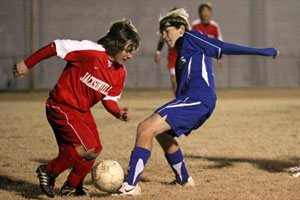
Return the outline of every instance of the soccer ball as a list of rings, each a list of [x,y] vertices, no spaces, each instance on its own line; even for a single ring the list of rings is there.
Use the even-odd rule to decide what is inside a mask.
[[[118,162],[117,161],[109,160],[102,160],[101,162],[97,163],[95,167],[92,170],[92,179],[95,186],[100,190],[106,192],[114,192],[119,189],[124,179],[124,173],[122,168]]]

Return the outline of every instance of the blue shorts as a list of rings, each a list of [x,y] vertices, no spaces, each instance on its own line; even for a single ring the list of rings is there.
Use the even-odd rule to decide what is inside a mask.
[[[187,135],[193,130],[198,128],[208,119],[212,112],[208,107],[198,100],[194,100],[187,96],[183,96],[175,99],[166,104],[159,108],[154,112],[158,113],[162,117],[167,116],[166,120],[172,129],[175,134],[171,136],[179,137],[183,134]]]

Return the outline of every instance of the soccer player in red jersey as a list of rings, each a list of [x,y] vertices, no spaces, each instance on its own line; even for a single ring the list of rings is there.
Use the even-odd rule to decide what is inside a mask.
[[[213,38],[218,39],[222,41],[223,39],[221,31],[219,25],[215,21],[211,19],[212,10],[212,6],[211,4],[207,2],[208,3],[203,3],[199,5],[198,11],[199,19],[193,21],[192,24],[192,30],[196,30]],[[224,65],[222,59],[221,59],[217,61],[219,66],[221,67]]]
[[[172,48],[168,48],[168,58],[167,56],[168,62],[168,68],[170,73],[172,86],[172,90],[174,94],[175,95],[176,95],[176,91],[177,87],[175,71],[175,67],[177,56],[178,54],[176,50]],[[161,37],[158,43],[157,49],[155,57],[155,61],[158,65],[160,63],[161,57],[161,51],[164,45],[164,41]]]
[[[127,121],[131,119],[131,112],[129,108],[120,109],[116,101],[120,98],[124,84],[126,72],[123,64],[128,60],[132,58],[132,52],[138,48],[140,39],[136,29],[129,20],[124,19],[112,24],[107,34],[97,41],[97,43],[85,40],[81,41],[67,40],[56,40],[38,51],[25,60],[20,62],[15,65],[13,70],[14,76],[22,79],[33,66],[40,61],[55,55],[67,61],[65,68],[60,77],[56,85],[51,91],[48,99],[46,103],[46,110],[47,118],[54,132],[59,149],[58,156],[45,165],[39,166],[36,171],[40,181],[40,186],[43,192],[49,197],[54,197],[54,188],[55,178],[66,169],[74,166],[61,190],[62,195],[82,196],[88,195],[83,185],[83,181],[93,165],[96,158],[102,149],[97,128],[90,110],[92,106],[101,101],[107,111],[120,120]]]
[[[175,67],[177,56],[178,55],[177,51],[173,48],[168,48],[168,58],[167,56],[168,62],[168,68],[170,73],[171,79],[172,89],[175,96],[176,96],[177,82],[176,83]],[[160,39],[157,46],[157,50],[155,56],[155,61],[158,65],[160,63],[161,57],[161,51],[163,47],[165,42],[164,41],[161,37]],[[172,11],[177,9],[176,7],[171,10]]]

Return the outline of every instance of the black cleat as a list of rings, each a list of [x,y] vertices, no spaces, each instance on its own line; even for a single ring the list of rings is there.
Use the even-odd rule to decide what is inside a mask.
[[[83,184],[81,181],[80,183],[76,188],[76,196],[89,196],[88,191],[87,193],[88,189],[84,187],[83,188]]]
[[[62,187],[61,190],[61,195],[70,196],[89,196],[88,192],[87,194],[87,189],[83,187],[83,183],[81,182],[76,188],[69,186],[68,181],[66,181]]]
[[[178,180],[171,181],[173,182],[168,183],[168,185],[180,185],[186,187],[194,187],[195,185],[195,183],[192,177],[189,177],[186,181],[180,182],[176,181]]]
[[[54,196],[54,190],[55,178],[58,177],[50,173],[45,170],[45,165],[41,165],[37,168],[36,172],[40,182],[40,186],[42,190],[48,197],[53,198]]]

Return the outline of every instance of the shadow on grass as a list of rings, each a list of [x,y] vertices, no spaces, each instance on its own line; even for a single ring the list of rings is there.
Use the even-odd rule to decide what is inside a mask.
[[[24,197],[22,198],[31,199],[44,199],[48,197],[41,191],[40,186],[23,180],[18,180],[4,175],[0,175],[0,190],[4,190],[10,192],[17,193],[15,194]],[[99,193],[93,192],[89,194],[92,197],[106,197],[111,195],[107,193]],[[60,196],[60,190],[56,188],[57,189],[54,189],[56,196]]]
[[[38,158],[29,159],[32,160],[30,161],[36,162],[40,164],[47,164],[51,159]]]
[[[43,194],[39,186],[25,181],[23,180],[18,180],[4,175],[0,175],[0,188],[1,190],[5,190],[11,192],[13,192],[22,197],[28,199],[41,199],[43,198],[38,196],[42,195],[44,195]]]
[[[199,159],[204,160],[216,162],[216,164],[212,166],[206,167],[209,169],[220,168],[229,167],[233,165],[235,163],[248,163],[253,165],[258,168],[272,173],[285,172],[287,168],[293,167],[299,165],[300,158],[296,157],[291,158],[284,160],[280,160],[262,159],[242,158],[237,158],[217,157],[203,156],[185,155],[185,158],[195,159]]]
[[[110,193],[106,193],[100,192],[102,193],[98,192],[100,193],[93,192],[88,194],[91,196],[89,197],[93,197],[91,198],[96,197],[108,197],[112,195]]]

